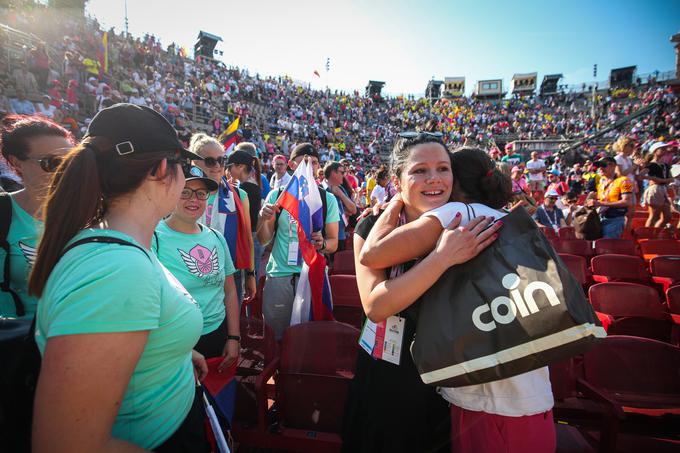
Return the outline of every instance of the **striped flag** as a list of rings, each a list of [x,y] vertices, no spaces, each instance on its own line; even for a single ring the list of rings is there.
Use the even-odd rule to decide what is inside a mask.
[[[315,181],[311,164],[303,160],[297,168],[290,181],[277,202],[280,207],[287,211],[296,222],[299,245],[303,261],[300,276],[297,284],[291,319],[291,325],[316,320],[332,320],[332,302],[328,277],[326,273],[326,264],[325,257],[316,251],[312,242],[311,234],[322,230],[324,221],[321,197]]]
[[[238,127],[239,127],[240,117],[236,117],[236,119],[228,126],[226,130],[219,135],[218,139],[223,145],[228,154],[230,150],[236,143]]]

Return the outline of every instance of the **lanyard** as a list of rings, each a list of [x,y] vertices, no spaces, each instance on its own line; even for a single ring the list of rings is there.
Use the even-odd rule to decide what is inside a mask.
[[[548,212],[545,208],[546,207],[542,205],[541,207],[546,216],[551,224],[554,230],[557,230],[558,228],[557,214],[554,207],[553,211],[553,215],[552,219],[550,215]]]

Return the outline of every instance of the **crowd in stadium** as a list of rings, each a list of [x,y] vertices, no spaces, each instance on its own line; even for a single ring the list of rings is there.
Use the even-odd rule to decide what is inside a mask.
[[[401,337],[422,339],[421,299],[455,278],[450,269],[466,269],[471,280],[484,268],[487,248],[534,256],[565,270],[548,275],[559,285],[574,287],[585,307],[583,341],[631,329],[582,294],[595,283],[611,286],[613,278],[597,269],[598,241],[619,240],[643,266],[663,253],[646,256],[644,239],[673,239],[674,252],[680,232],[680,100],[672,88],[654,80],[597,94],[594,108],[588,91],[503,99],[383,97],[314,89],[287,76],[262,76],[203,57],[191,58],[175,43],[165,47],[152,35],[134,37],[103,30],[96,20],[38,5],[30,9],[0,8],[0,117],[2,121],[0,169],[0,214],[4,259],[0,320],[19,319],[37,341],[28,344],[21,336],[22,367],[30,355],[41,365],[34,388],[3,378],[0,419],[17,452],[32,438],[34,451],[99,451],[137,447],[160,452],[221,451],[219,429],[206,438],[204,400],[219,408],[216,424],[231,426],[238,442],[276,449],[267,439],[297,422],[287,416],[294,398],[333,392],[342,409],[333,421],[314,407],[301,429],[334,432],[337,437],[306,439],[332,451],[555,451],[558,392],[546,357],[525,365],[519,355],[506,366],[470,371],[473,361],[463,363],[466,385],[439,370],[423,373],[415,342],[410,352]],[[530,289],[520,294],[503,270],[503,285],[513,295],[486,301],[472,313],[475,326],[484,333],[539,311]],[[528,151],[520,143],[527,140],[584,138],[656,101],[657,107],[569,153]],[[336,335],[330,343],[310,341],[297,326],[333,318],[339,321],[316,335]],[[678,339],[668,309],[657,321],[675,348]],[[351,370],[351,380],[314,381],[332,366],[335,373]],[[286,355],[288,351],[324,354],[312,370],[302,370],[304,353]],[[525,247],[498,238],[518,225]],[[675,282],[648,276],[646,289],[661,284],[665,298]],[[215,376],[224,375],[239,387],[215,383]],[[290,448],[307,443],[293,432]],[[646,324],[639,335],[659,339]],[[194,380],[212,383],[197,391]],[[30,373],[14,363],[13,374]],[[268,379],[277,371],[276,392]],[[279,410],[283,424],[270,422]],[[341,302],[352,295],[355,307]]]

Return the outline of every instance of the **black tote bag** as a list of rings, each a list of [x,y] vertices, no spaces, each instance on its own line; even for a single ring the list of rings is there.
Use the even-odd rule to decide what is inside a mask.
[[[594,339],[607,336],[579,284],[524,209],[517,208],[503,218],[503,226],[496,241],[473,260],[452,267],[422,296],[415,335],[410,350],[423,382],[430,385],[454,387],[485,383],[518,375],[583,352],[590,346]]]

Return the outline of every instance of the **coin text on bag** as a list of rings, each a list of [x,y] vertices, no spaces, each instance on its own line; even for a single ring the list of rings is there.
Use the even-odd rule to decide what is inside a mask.
[[[511,273],[504,276],[502,280],[503,287],[509,290],[511,298],[504,296],[500,296],[493,299],[490,304],[485,304],[481,305],[474,310],[472,314],[472,319],[474,326],[483,331],[488,332],[496,329],[497,323],[502,324],[508,324],[515,320],[518,314],[522,317],[525,317],[538,312],[539,310],[534,297],[534,293],[539,290],[543,291],[551,306],[555,306],[560,304],[560,300],[552,287],[547,283],[539,281],[535,281],[528,284],[525,288],[523,294],[519,291],[520,278],[517,274]],[[499,309],[501,306],[505,307],[503,315]]]

